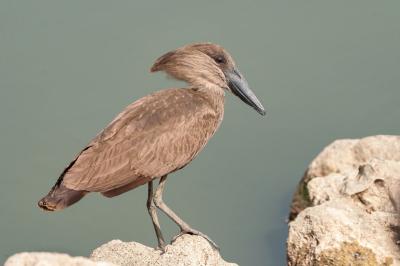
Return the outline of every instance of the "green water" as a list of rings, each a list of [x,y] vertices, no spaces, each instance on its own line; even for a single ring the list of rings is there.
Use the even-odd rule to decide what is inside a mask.
[[[146,207],[147,188],[143,186],[111,200],[94,193],[68,209],[47,214],[37,207],[37,201],[48,193],[63,169],[83,146],[102,129],[128,104],[154,91],[184,85],[178,82],[165,79],[165,74],[149,74],[149,68],[158,57],[169,51],[192,43],[208,41],[222,45],[230,54],[267,111],[267,116],[263,117],[232,95],[228,95],[224,120],[219,130],[200,154],[188,167],[168,177],[163,199],[180,217],[193,227],[209,235],[220,246],[223,259],[243,265],[285,265],[285,245],[288,229],[284,222],[295,187],[312,159],[327,145],[336,139],[361,137],[378,134],[400,134],[400,1],[141,1],[0,1],[0,7],[0,242],[0,263],[14,253],[25,251],[54,251],[87,256],[96,248],[113,239],[138,242],[155,247],[157,242]],[[167,241],[178,232],[178,227],[160,212],[161,225]]]

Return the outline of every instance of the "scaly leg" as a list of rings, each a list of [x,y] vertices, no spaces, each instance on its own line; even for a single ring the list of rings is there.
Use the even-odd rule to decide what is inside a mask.
[[[153,198],[153,181],[148,182],[148,191],[147,208],[154,226],[158,242],[158,246],[157,249],[160,250],[164,250],[166,245],[163,237],[159,223],[156,212],[155,204]]]
[[[166,175],[162,177],[158,185],[155,193],[153,198],[154,204],[176,223],[181,229],[181,231],[177,236],[173,237],[171,243],[175,241],[178,237],[184,234],[190,234],[197,235],[201,236],[207,240],[213,247],[219,251],[219,247],[206,235],[201,232],[198,231],[193,229],[186,223],[177,216],[162,200],[162,194],[165,184],[167,177],[167,175]]]

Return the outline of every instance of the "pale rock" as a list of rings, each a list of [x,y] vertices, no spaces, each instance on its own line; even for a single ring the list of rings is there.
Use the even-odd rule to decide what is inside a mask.
[[[364,164],[374,158],[378,158],[387,160],[400,161],[400,136],[379,135],[358,139],[347,139],[337,140],[329,145],[313,160],[304,174],[302,179],[297,187],[291,206],[290,213],[290,220],[292,220],[303,210],[307,207],[311,206],[307,188],[307,184],[314,178],[319,177],[325,177],[333,173],[349,175],[358,170],[359,165]]]
[[[115,266],[117,265],[109,262],[93,262],[87,258],[81,257],[72,257],[67,254],[56,253],[42,252],[24,252],[22,253],[18,253],[8,258],[4,265],[5,266]]]
[[[350,167],[346,168],[348,172],[340,170],[341,174],[333,173],[323,177],[314,178],[308,183],[307,187],[312,207],[305,208],[290,225],[289,236],[287,240],[287,255],[288,265],[400,265],[399,233],[400,223],[400,217],[398,211],[400,200],[400,162],[379,159],[375,158],[360,166],[357,173]]]
[[[328,200],[345,197],[345,195],[349,195],[355,205],[375,211],[395,213],[399,211],[400,199],[400,162],[379,159],[377,158],[371,160],[367,163],[360,166],[358,172],[351,171],[347,174],[331,174],[325,177],[320,177],[312,179],[307,185],[311,206],[319,205]]]
[[[397,214],[378,212],[373,212],[370,214],[364,210],[354,205],[347,199],[342,198],[326,202],[321,205],[305,209],[296,219],[291,225],[287,242],[287,258],[289,266],[295,265],[299,266],[314,265],[400,265],[400,256],[398,247],[396,244],[398,233],[393,229],[399,226],[399,218]]]
[[[326,176],[332,173],[345,173],[356,170],[358,169],[359,165],[363,164],[374,158],[379,158],[387,160],[400,161],[400,136],[380,135],[357,139],[347,139],[337,140],[323,149],[323,150],[310,164],[304,176],[305,181],[308,181],[313,178]]]
[[[173,266],[237,266],[237,264],[225,262],[220,256],[219,252],[212,247],[203,237],[190,235],[183,235],[176,240],[173,244],[167,246],[165,253],[159,250],[134,242],[123,242],[120,240],[114,240],[98,248],[91,254],[90,259],[94,261],[108,261],[119,265],[128,266],[153,266],[151,265]]]

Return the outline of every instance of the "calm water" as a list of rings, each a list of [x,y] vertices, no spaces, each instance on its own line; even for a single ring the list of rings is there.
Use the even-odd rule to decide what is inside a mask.
[[[228,50],[267,111],[267,117],[262,117],[234,96],[228,94],[224,121],[219,130],[199,156],[186,168],[170,176],[164,194],[165,202],[191,226],[209,235],[221,248],[221,255],[225,260],[243,265],[285,265],[285,243],[288,229],[284,222],[294,190],[308,164],[324,147],[336,139],[361,137],[378,134],[400,134],[400,96],[400,1],[346,1],[262,1],[258,2],[214,1],[147,1],[142,3],[114,1],[0,1],[0,158],[1,172],[0,195],[0,263],[14,253],[25,251],[54,251],[87,256],[96,248],[113,239],[138,242],[155,247],[157,242],[145,205],[147,190],[145,186],[113,199],[108,199],[96,194],[90,195],[74,206],[63,211],[52,213],[41,212],[35,203],[52,188],[62,170],[82,147],[103,128],[128,104],[152,92],[185,84],[165,79],[165,74],[149,74],[149,68],[155,60],[166,52],[188,44],[207,41],[218,43]],[[168,240],[179,231],[177,226],[160,212],[161,225],[165,236]]]

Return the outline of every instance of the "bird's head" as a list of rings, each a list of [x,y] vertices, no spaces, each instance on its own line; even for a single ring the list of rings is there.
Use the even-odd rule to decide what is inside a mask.
[[[236,67],[234,62],[229,54],[221,46],[211,43],[199,43],[189,45],[167,53],[156,60],[149,72],[164,71],[174,78],[187,82],[189,88],[199,88],[204,86],[208,83],[216,85],[223,89],[230,91],[244,102],[252,107],[260,114],[265,115],[265,110],[252,91],[243,76]]]

